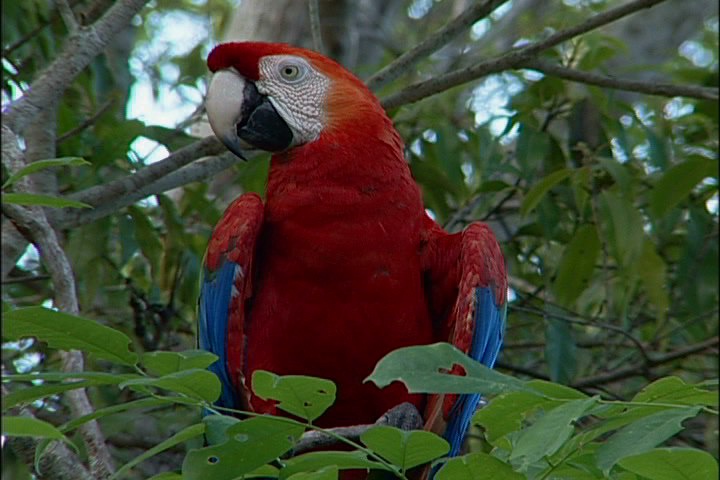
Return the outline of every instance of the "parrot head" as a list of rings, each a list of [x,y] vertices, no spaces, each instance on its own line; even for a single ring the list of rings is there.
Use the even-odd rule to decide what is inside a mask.
[[[210,53],[207,63],[213,75],[207,92],[206,107],[209,121],[214,132],[230,151],[243,158],[244,151],[257,149],[277,153],[310,143],[343,127],[359,128],[368,114],[382,116],[384,125],[390,122],[377,99],[357,77],[329,58],[312,51],[284,44],[257,42],[231,42],[218,45]]]

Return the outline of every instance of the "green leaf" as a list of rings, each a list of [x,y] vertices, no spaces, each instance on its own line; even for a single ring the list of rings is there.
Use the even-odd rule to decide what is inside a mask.
[[[511,442],[504,437],[508,434],[521,428],[525,419],[538,408],[551,402],[538,395],[526,392],[510,392],[495,397],[487,405],[476,412],[473,418],[473,423],[482,426],[485,431],[485,437],[489,443],[507,450],[511,450]]]
[[[659,379],[645,387],[633,398],[633,402],[658,403],[677,404],[694,406],[699,405],[713,407],[718,405],[718,392],[716,387],[711,391],[700,388],[698,386],[685,383],[681,378],[674,376]]]
[[[279,478],[284,480],[298,472],[308,472],[318,470],[325,466],[335,466],[339,469],[372,469],[389,470],[384,464],[370,460],[365,452],[359,451],[319,451],[306,453],[292,458],[286,461],[284,467],[280,472]]]
[[[404,347],[391,352],[381,359],[370,376],[365,381],[371,381],[382,388],[396,381],[402,381],[411,393],[482,393],[486,395],[497,394],[513,391],[531,391],[523,381],[493,370],[475,361],[453,346],[446,343],[437,343],[431,345]],[[461,365],[466,371],[466,376],[452,375],[448,373],[454,365]]]
[[[399,466],[402,472],[435,459],[444,455],[450,450],[450,444],[442,438],[431,432],[419,430],[407,431],[388,426],[376,426],[363,433],[360,438],[363,443],[379,455],[395,465]]]
[[[130,206],[127,210],[132,217],[134,222],[136,240],[143,254],[150,264],[152,268],[153,273],[158,272],[161,258],[163,253],[163,246],[156,229],[144,211],[140,208],[136,206]]]
[[[566,248],[558,267],[556,279],[553,284],[553,291],[558,302],[564,306],[571,307],[582,292],[586,290],[591,282],[601,245],[595,226],[590,224],[580,226]]]
[[[232,426],[240,422],[240,419],[227,415],[219,415],[209,415],[203,418],[206,428],[205,434],[208,445],[214,445],[221,444],[228,441],[227,430]]]
[[[652,188],[649,195],[649,210],[655,218],[659,218],[688,197],[695,186],[705,178],[717,176],[718,161],[699,156],[690,159],[667,170]]]
[[[1,421],[2,427],[2,433],[4,436],[21,437],[46,438],[48,439],[59,440],[70,443],[63,433],[51,424],[47,422],[31,417],[17,416],[3,416]]]
[[[564,384],[569,383],[573,378],[575,374],[577,361],[576,354],[576,344],[572,334],[572,330],[570,326],[567,322],[553,318],[547,318],[546,334],[545,357],[548,367],[551,380]]]
[[[116,330],[89,319],[55,311],[44,307],[29,307],[4,312],[3,335],[9,340],[15,340],[26,337],[34,337],[41,341],[46,342],[50,347],[65,350],[78,350],[92,354],[100,358],[132,367],[137,361],[137,355],[129,350],[130,339],[124,334]]]
[[[155,397],[143,398],[106,407],[97,409],[92,413],[71,420],[67,422],[59,427],[61,431],[66,432],[70,431],[92,420],[128,410],[136,410],[172,404],[173,402],[167,398]]]
[[[524,480],[525,476],[514,471],[511,466],[492,456],[481,452],[477,452],[448,460],[435,477],[436,480]]]
[[[252,388],[255,394],[265,400],[275,400],[279,402],[277,407],[287,412],[312,422],[325,412],[335,402],[336,386],[332,381],[313,377],[292,375],[288,376],[279,376],[266,371],[256,370],[252,377]]]
[[[147,480],[183,480],[181,475],[179,473],[173,472],[165,472],[158,474],[151,477]]]
[[[628,199],[609,191],[604,191],[601,195],[602,210],[605,218],[600,220],[607,222],[609,242],[612,248],[617,261],[625,267],[629,267],[634,264],[642,252],[644,241],[644,234],[643,227],[645,223],[638,209]]]
[[[621,467],[643,477],[655,480],[714,480],[718,478],[718,462],[708,453],[697,449],[683,448],[658,448],[636,455],[623,458],[618,462]]]
[[[556,185],[569,177],[573,173],[573,169],[564,169],[558,170],[544,177],[533,186],[524,197],[520,210],[521,215],[525,216],[532,211],[550,190]]]
[[[646,452],[673,436],[682,430],[682,422],[687,419],[696,416],[700,410],[699,406],[686,408],[665,410],[643,418],[626,426],[611,436],[597,451],[598,465],[606,473],[620,460],[626,457]]]
[[[44,206],[56,208],[93,208],[91,205],[73,200],[40,194],[22,193],[3,193],[1,197],[2,199],[2,203],[35,206]]]
[[[61,157],[59,158],[35,161],[24,167],[8,178],[1,188],[5,189],[14,183],[19,179],[25,176],[50,167],[67,166],[88,165],[91,163],[80,157]]]
[[[337,480],[339,472],[337,466],[328,466],[318,470],[311,472],[303,472],[297,473],[291,476],[288,480]]]
[[[224,444],[191,450],[186,456],[182,467],[184,480],[229,480],[238,478],[277,458],[292,448],[294,441],[301,436],[304,430],[303,426],[279,417],[265,416],[259,416],[242,421],[228,428],[226,432],[228,439]]]
[[[188,350],[182,352],[160,351],[147,352],[142,355],[141,362],[145,367],[149,371],[155,375],[161,376],[180,371],[192,369],[202,369],[206,368],[217,360],[217,356],[209,352],[201,350]]]
[[[102,379],[78,381],[56,384],[37,385],[22,389],[17,389],[3,396],[2,407],[4,411],[17,405],[24,404],[37,400],[41,398],[71,390],[93,386],[120,383],[128,377],[119,376],[115,379]]]
[[[641,272],[640,279],[648,298],[653,306],[660,325],[662,325],[667,315],[670,303],[666,281],[666,265],[664,260],[657,254],[654,244],[649,240],[645,240],[642,252],[638,260],[638,271]]]
[[[519,461],[520,468],[523,472],[532,464],[543,458],[556,452],[570,437],[574,431],[574,423],[592,407],[597,404],[597,396],[583,399],[572,400],[547,412],[529,427],[522,430],[516,440],[515,447],[510,456],[511,461]]]
[[[219,398],[221,390],[221,385],[219,380],[216,375],[209,371],[201,369],[191,369],[170,374],[157,378],[142,378],[129,380],[120,384],[121,388],[136,386],[155,387],[186,395],[192,398],[213,402]]]
[[[518,162],[525,173],[536,172],[543,163],[550,150],[550,138],[548,134],[543,132],[539,132],[526,123],[521,123],[519,129],[516,147],[516,154]]]
[[[205,426],[202,422],[187,427],[164,441],[146,451],[121,467],[109,478],[112,480],[119,478],[140,463],[156,455],[173,447],[203,434],[205,430]]]

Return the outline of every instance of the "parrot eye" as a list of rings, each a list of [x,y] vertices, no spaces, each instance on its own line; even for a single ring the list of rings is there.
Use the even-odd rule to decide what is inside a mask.
[[[293,63],[282,63],[279,69],[281,77],[285,80],[289,82],[296,82],[300,80],[304,77],[306,73],[306,69],[301,65]]]

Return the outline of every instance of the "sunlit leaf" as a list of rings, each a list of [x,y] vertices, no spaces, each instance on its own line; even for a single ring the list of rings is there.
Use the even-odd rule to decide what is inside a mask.
[[[252,382],[252,387],[255,394],[264,399],[278,401],[278,407],[292,414],[310,421],[315,420],[333,404],[335,400],[336,387],[334,383],[328,380],[304,376],[279,376],[266,371],[257,370],[253,373]]]
[[[658,448],[636,455],[626,457],[617,462],[620,466],[645,478],[650,478],[654,480],[714,480],[718,478],[718,462],[712,455],[701,450],[686,448]]]
[[[93,354],[99,358],[130,366],[134,365],[137,361],[137,355],[129,350],[130,338],[121,332],[101,324],[96,321],[56,311],[42,307],[29,307],[9,311],[4,314],[3,335],[10,340],[15,340],[26,337],[34,337],[54,348],[68,350],[74,349]]]
[[[399,467],[404,471],[414,467],[431,461],[449,452],[450,446],[446,440],[430,432],[419,430],[407,431],[388,426],[377,426],[368,430],[361,435],[361,441],[379,455]]]

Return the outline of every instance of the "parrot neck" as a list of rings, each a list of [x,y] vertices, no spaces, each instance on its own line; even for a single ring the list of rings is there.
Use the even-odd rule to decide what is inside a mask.
[[[337,128],[323,134],[314,142],[273,156],[268,180],[267,199],[269,209],[284,206],[295,209],[305,205],[313,207],[319,204],[348,207],[352,204],[369,207],[378,202],[400,201],[422,210],[422,202],[419,190],[413,179],[408,165],[404,158],[402,141],[389,120],[383,115],[383,122],[367,122],[343,129]]]

